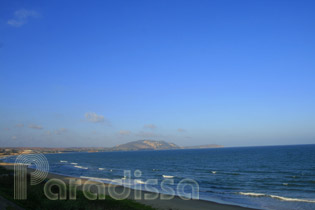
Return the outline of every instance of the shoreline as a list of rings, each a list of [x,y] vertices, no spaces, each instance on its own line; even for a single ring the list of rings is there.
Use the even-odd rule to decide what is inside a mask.
[[[147,205],[157,209],[166,210],[172,209],[191,210],[198,209],[229,210],[259,210],[257,209],[230,204],[226,204],[218,203],[213,201],[201,200],[200,199],[196,200],[191,199],[189,200],[182,200],[179,196],[175,195],[172,199],[168,200],[161,200],[160,197],[161,193],[158,193],[158,198],[153,200],[144,200],[144,194],[150,194],[152,195],[157,193],[150,192],[143,190],[137,190],[141,195],[141,199],[135,199],[135,189],[130,188],[130,194],[127,199],[133,200],[139,203]],[[82,184],[89,180],[94,186],[102,183],[106,186],[106,195],[109,195],[108,188],[113,187],[119,192],[129,187],[118,185],[114,185],[102,182],[98,182],[97,180],[90,179],[78,177],[50,173],[49,172],[46,179],[57,179],[61,180],[67,184],[68,184],[70,179],[82,180],[81,181]],[[14,163],[3,163],[3,161],[0,165],[10,170],[14,169]],[[28,168],[28,174],[34,171],[34,169]],[[82,190],[82,185],[76,189]],[[91,187],[92,191],[93,193],[93,189]]]

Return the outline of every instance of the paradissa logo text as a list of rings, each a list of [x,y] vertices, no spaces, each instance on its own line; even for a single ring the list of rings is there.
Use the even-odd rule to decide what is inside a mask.
[[[45,182],[44,187],[44,192],[47,198],[51,200],[64,200],[68,198],[71,200],[76,200],[76,192],[79,187],[82,191],[85,197],[90,200],[104,200],[106,195],[108,195],[114,199],[119,200],[130,198],[137,200],[156,200],[154,199],[168,200],[173,199],[176,194],[182,199],[186,200],[195,199],[199,199],[199,185],[194,179],[182,179],[175,186],[174,179],[170,177],[165,178],[159,183],[159,179],[149,179],[144,182],[141,178],[142,174],[140,170],[134,170],[134,177],[137,179],[131,179],[131,170],[124,170],[124,178],[111,180],[105,184],[102,179],[90,177],[61,179],[53,178]],[[27,199],[27,171],[28,165],[33,164],[35,165],[35,171],[30,173],[30,185],[37,185],[46,180],[49,170],[49,164],[44,154],[37,154],[19,155],[16,159],[14,169],[14,199],[21,200]],[[52,188],[58,188],[58,192],[53,192]],[[163,192],[164,193],[160,193],[159,189]]]

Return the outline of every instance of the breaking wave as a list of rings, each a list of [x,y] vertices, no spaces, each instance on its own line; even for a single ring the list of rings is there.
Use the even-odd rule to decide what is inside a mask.
[[[291,198],[280,196],[275,195],[271,195],[260,193],[241,192],[238,193],[238,194],[247,196],[256,197],[268,197],[281,200],[285,201],[294,202],[302,202],[315,203],[315,200],[311,200],[296,198]]]

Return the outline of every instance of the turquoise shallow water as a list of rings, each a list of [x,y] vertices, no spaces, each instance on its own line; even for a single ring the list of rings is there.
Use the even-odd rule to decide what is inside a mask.
[[[199,185],[199,191],[201,199],[265,209],[315,209],[315,145],[298,145],[296,146],[279,146],[257,147],[227,148],[191,150],[156,151],[117,152],[87,153],[47,154],[51,173],[66,174],[64,175],[104,178],[105,182],[115,179],[123,179],[125,170],[131,170],[131,179],[135,179],[134,171],[139,169],[142,173],[138,184],[150,179],[157,179],[159,184],[166,178],[174,179],[174,185],[170,185],[176,193],[176,184],[184,178],[195,179]],[[8,162],[14,162],[15,157],[4,160]],[[160,189],[159,185],[155,187]]]

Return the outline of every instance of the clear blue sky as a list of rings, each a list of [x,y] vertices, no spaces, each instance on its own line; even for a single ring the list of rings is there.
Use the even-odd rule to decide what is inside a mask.
[[[291,144],[315,143],[315,1],[284,1],[270,0],[228,1],[224,0],[210,1],[184,0],[104,1],[29,1],[1,0],[0,8],[0,146],[109,146],[139,139],[165,140],[181,145],[221,144],[227,146]]]

